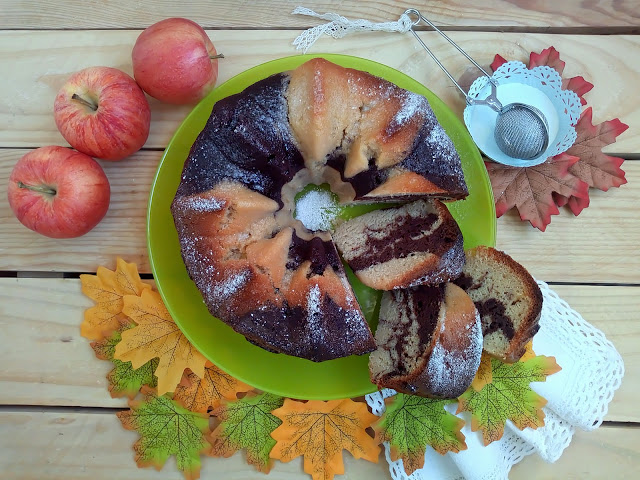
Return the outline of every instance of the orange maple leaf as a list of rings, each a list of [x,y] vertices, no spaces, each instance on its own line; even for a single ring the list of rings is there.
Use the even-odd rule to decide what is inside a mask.
[[[96,275],[80,275],[82,292],[98,304],[85,310],[84,319],[81,325],[81,335],[91,340],[102,340],[111,334],[121,326],[121,321],[124,320],[122,312],[124,304],[122,296],[129,295],[140,296],[143,291],[152,289],[150,285],[142,281],[138,273],[137,266],[133,263],[127,263],[122,259],[118,257],[115,272],[102,266],[98,267]]]
[[[204,375],[204,370],[206,359],[189,341],[184,335],[171,317],[165,306],[159,293],[149,290],[144,290],[141,297],[130,295],[124,295],[123,313],[129,317],[138,325],[134,328],[124,331],[120,343],[116,346],[114,358],[123,361],[131,361],[133,368],[139,368],[151,359],[158,357],[159,361],[155,374],[158,379],[158,394],[162,395],[168,392],[173,392],[180,381],[185,369],[189,368],[202,379]]]
[[[253,389],[251,386],[247,385],[231,376],[210,362],[207,362],[204,369],[204,375],[200,377],[190,370],[185,370],[182,380],[176,389],[174,394],[173,399],[188,409],[195,412],[206,413],[211,409],[214,409],[220,405],[222,399],[232,400],[236,400],[236,394],[240,392],[247,392]]]
[[[344,474],[342,450],[346,449],[356,458],[362,458],[377,463],[380,449],[375,440],[364,431],[379,418],[369,412],[365,403],[353,401],[349,399],[327,401],[309,401],[305,403],[287,399],[282,407],[271,412],[284,422],[271,435],[277,442],[269,456],[287,462],[301,455],[304,456],[304,471],[312,476],[313,480],[331,480],[335,474]]]

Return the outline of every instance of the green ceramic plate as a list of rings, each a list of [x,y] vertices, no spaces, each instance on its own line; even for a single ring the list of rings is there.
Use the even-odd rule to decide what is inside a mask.
[[[332,399],[359,396],[377,390],[368,380],[368,356],[355,356],[319,363],[285,355],[270,353],[251,344],[221,321],[209,315],[198,290],[188,276],[180,254],[180,247],[169,207],[178,186],[183,165],[192,144],[203,127],[215,102],[232,94],[238,93],[251,84],[270,75],[295,68],[312,57],[321,56],[337,64],[366,71],[427,97],[440,122],[452,139],[461,157],[470,193],[467,199],[450,204],[450,209],[458,221],[464,235],[466,248],[481,244],[493,246],[495,242],[496,220],[493,200],[487,174],[480,155],[465,127],[452,111],[428,89],[413,79],[385,65],[355,57],[340,55],[300,55],[280,59],[256,66],[234,77],[218,87],[194,108],[177,130],[166,149],[157,171],[150,193],[147,229],[149,256],[157,287],[163,298],[169,311],[188,339],[211,361],[235,377],[257,388],[288,397],[303,399]],[[358,289],[357,293],[370,319],[375,304],[376,293],[365,289]]]

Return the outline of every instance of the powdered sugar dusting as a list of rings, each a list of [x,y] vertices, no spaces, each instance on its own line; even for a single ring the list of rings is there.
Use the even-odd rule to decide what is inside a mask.
[[[224,281],[214,284],[211,289],[211,294],[220,299],[226,299],[235,293],[246,284],[249,278],[249,271],[242,271],[242,272],[229,276]]]
[[[321,340],[324,336],[324,331],[322,323],[322,319],[323,317],[321,309],[321,294],[319,286],[316,283],[310,290],[307,296],[307,326],[313,343],[315,343]]]
[[[466,329],[455,333],[469,337],[461,341],[467,346],[461,350],[446,349],[440,341],[436,343],[431,353],[427,368],[427,374],[429,378],[430,389],[435,395],[451,398],[456,397],[466,390],[478,369],[481,357],[483,340],[480,318],[476,311],[475,321]]]
[[[212,197],[207,198],[195,196],[184,197],[179,200],[179,207],[188,210],[199,212],[213,212],[222,210],[224,208],[225,202]]]
[[[403,97],[401,106],[394,117],[393,122],[399,125],[403,125],[419,112],[424,111],[427,105],[426,99],[420,95],[408,91]]]
[[[339,212],[339,208],[335,202],[331,192],[324,190],[311,190],[298,200],[296,204],[295,217],[302,222],[305,227],[312,231],[326,231],[331,229],[334,221]]]

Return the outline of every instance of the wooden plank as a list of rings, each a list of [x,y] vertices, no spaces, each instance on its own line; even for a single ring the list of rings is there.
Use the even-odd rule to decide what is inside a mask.
[[[65,28],[143,28],[164,18],[175,16],[187,17],[208,28],[301,28],[316,24],[307,17],[289,15],[298,3],[313,9],[320,13],[332,11],[351,18],[363,18],[380,22],[395,20],[406,8],[420,8],[438,25],[501,29],[542,27],[634,27],[638,25],[638,12],[632,0],[600,2],[596,5],[578,0],[533,3],[522,1],[490,0],[478,5],[458,0],[449,0],[436,2],[418,1],[391,1],[359,2],[354,0],[344,1],[318,1],[294,2],[283,0],[234,1],[226,0],[217,2],[215,7],[205,1],[178,3],[167,0],[153,2],[146,0],[132,4],[124,0],[101,3],[99,8],[88,0],[65,2],[24,0],[15,2],[3,2],[0,28],[60,29]],[[90,11],[91,15],[77,14]]]
[[[177,479],[175,463],[171,458],[160,472],[137,468],[133,459],[133,452],[130,447],[137,438],[137,433],[124,430],[114,413],[101,413],[0,411],[0,463],[3,467],[3,474],[12,480],[95,479]],[[614,426],[600,428],[592,432],[577,432],[572,443],[555,464],[547,464],[535,455],[526,458],[511,471],[510,478],[528,480],[555,478],[599,479],[604,478],[628,479],[635,478],[640,467],[640,428]],[[228,459],[202,457],[202,478],[223,478],[227,480],[262,480],[265,476],[246,464],[241,452]],[[382,455],[377,464],[355,459],[349,454],[344,454],[345,472],[339,479],[389,479],[388,465]],[[298,458],[288,463],[276,462],[270,475],[278,479],[289,480],[310,478],[302,470],[302,459]]]
[[[552,224],[542,233],[521,220],[513,210],[498,220],[498,247],[505,250],[528,268],[536,277],[546,281],[592,283],[640,283],[640,257],[636,241],[640,236],[640,219],[636,213],[636,207],[640,202],[640,190],[633,186],[640,183],[640,160],[624,162],[629,184],[606,192],[591,189],[592,204],[576,218],[565,208],[560,215],[552,217]],[[148,193],[161,152],[143,151],[122,162],[102,162],[112,187],[111,206],[106,216],[99,225],[85,236],[75,239],[55,240],[38,235],[22,226],[13,215],[7,202],[0,202],[0,221],[3,227],[0,237],[0,270],[28,271],[47,270],[81,272],[95,271],[97,266],[110,263],[117,255],[139,264],[141,272],[150,272],[147,253],[145,229]],[[13,165],[26,150],[0,149],[0,198],[6,198],[7,180]]]
[[[79,279],[18,279],[0,278],[0,330],[5,338],[11,339],[0,351],[0,405],[49,405],[103,407],[122,407],[127,404],[123,399],[111,399],[107,391],[105,376],[110,367],[108,362],[97,360],[86,339],[80,337],[79,328],[84,310],[93,303],[80,292]],[[626,375],[621,389],[616,393],[606,420],[640,422],[640,415],[636,406],[640,382],[640,328],[637,321],[637,313],[640,309],[640,287],[605,287],[560,286],[552,288],[588,321],[603,331],[625,359]]]
[[[150,272],[146,243],[146,215],[148,195],[153,177],[162,152],[143,151],[121,162],[102,162],[111,185],[111,200],[109,210],[99,225],[86,235],[75,239],[51,239],[32,232],[18,222],[6,201],[0,201],[0,222],[2,226],[0,237],[0,270],[41,271],[51,270],[73,272],[95,272],[98,266],[111,263],[118,255],[138,264],[143,272]],[[5,199],[9,176],[14,164],[27,150],[0,150],[0,198]]]
[[[497,246],[506,251],[526,267],[535,277],[547,281],[598,283],[640,283],[640,258],[638,247],[640,236],[640,226],[634,206],[640,203],[640,189],[636,186],[640,180],[640,161],[628,161],[622,165],[629,183],[605,192],[590,188],[591,205],[576,217],[566,208],[562,208],[560,214],[552,217],[551,223],[544,233],[522,221],[514,208],[498,220]]]
[[[634,287],[566,285],[552,285],[551,288],[588,322],[600,329],[613,344],[621,355],[625,365],[625,374],[620,389],[616,392],[610,405],[607,420],[613,420],[623,422],[640,422],[640,416],[637,411],[637,399],[640,392],[640,387],[636,378],[640,378],[640,342],[636,339],[640,338],[640,324],[638,316],[640,311],[640,287]]]
[[[100,479],[155,480],[182,478],[175,467],[175,461],[172,457],[160,472],[148,468],[140,469],[136,467],[132,445],[138,437],[137,433],[124,430],[115,414],[108,413],[42,412],[5,412],[0,409],[0,464],[3,468],[3,477],[15,480],[56,480],[63,478],[70,480]],[[202,478],[222,478],[229,480],[263,479],[267,477],[247,464],[243,453],[237,453],[229,459],[202,457]],[[376,463],[354,459],[350,454],[344,455],[345,475],[339,478],[346,480],[356,480],[364,478],[388,478],[388,467],[383,457]],[[279,480],[301,480],[310,477],[303,472],[301,457],[288,463],[276,462],[268,478],[275,478]]]
[[[139,31],[48,31],[44,32],[0,31],[0,56],[5,64],[11,65],[10,74],[0,78],[0,147],[28,147],[65,143],[55,126],[52,114],[52,104],[59,88],[72,72],[94,65],[110,65],[131,73],[131,50]],[[452,37],[482,64],[489,64],[496,52],[512,60],[526,60],[530,51],[539,51],[551,45],[555,46],[567,63],[565,71],[566,76],[582,75],[597,86],[586,97],[590,105],[595,105],[594,122],[598,122],[617,117],[629,125],[640,124],[640,97],[631,93],[636,80],[640,75],[640,64],[627,60],[640,56],[640,37],[620,35],[615,36],[456,32]],[[380,62],[407,73],[426,85],[439,96],[461,117],[465,101],[446,77],[411,36],[392,33],[363,33],[339,40],[323,37],[311,51],[353,54]],[[220,82],[224,81],[254,65],[298,53],[291,44],[299,31],[209,31],[210,36],[226,57],[220,64]],[[152,128],[146,147],[164,148],[190,108],[165,105],[152,100]],[[468,61],[434,32],[423,32],[422,36],[457,78],[470,66]],[[605,149],[609,152],[640,153],[640,137],[632,128],[619,137],[618,142]]]
[[[0,330],[5,341],[0,352],[1,363],[0,372],[0,404],[124,407],[127,401],[121,399],[111,399],[107,389],[106,374],[111,368],[110,362],[101,361],[96,358],[88,340],[80,336],[79,326],[85,309],[93,305],[92,301],[81,293],[79,279],[27,279],[1,278],[0,283]]]

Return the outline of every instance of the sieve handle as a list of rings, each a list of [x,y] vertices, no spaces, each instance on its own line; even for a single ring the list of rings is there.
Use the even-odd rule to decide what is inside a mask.
[[[418,17],[412,21],[412,25],[410,30],[416,39],[454,84],[466,99],[467,104],[472,105],[486,105],[498,112],[502,109],[502,105],[497,98],[496,93],[497,86],[494,79],[478,63],[450,38],[416,9],[407,9],[404,13],[410,17]],[[488,78],[491,85],[491,93],[487,98],[483,100],[471,98],[458,83],[446,68],[424,42],[413,28],[422,21],[427,24],[443,37],[461,53]]]

